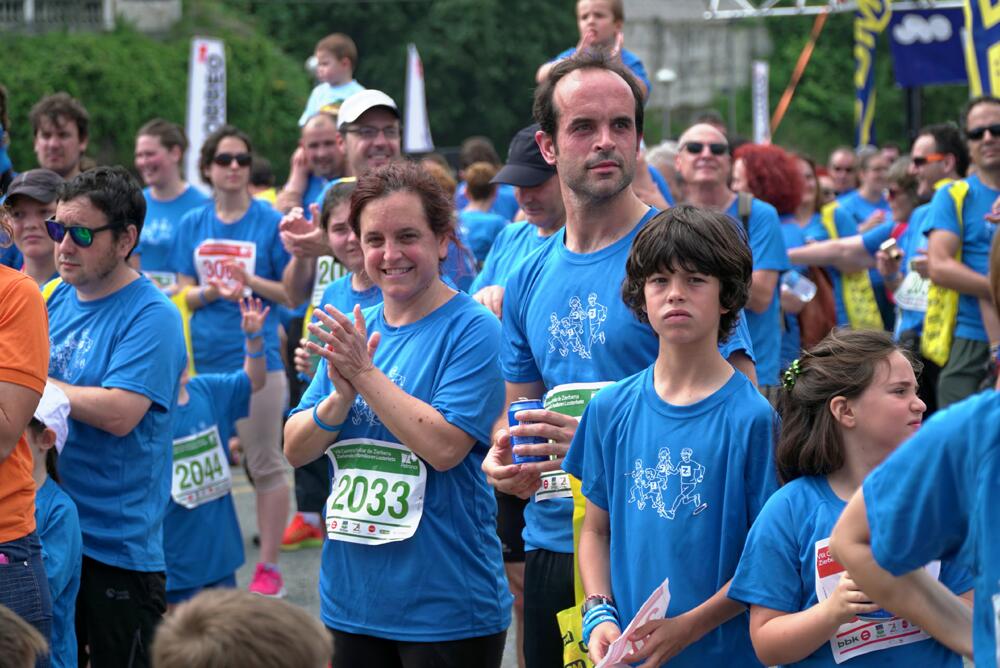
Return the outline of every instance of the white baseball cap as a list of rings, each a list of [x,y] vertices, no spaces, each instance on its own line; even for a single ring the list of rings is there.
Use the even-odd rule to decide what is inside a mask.
[[[67,396],[61,389],[50,382],[46,382],[43,394],[34,413],[34,418],[41,422],[45,427],[53,430],[57,436],[55,444],[57,452],[61,453],[66,442],[68,431],[68,421],[70,410],[70,404]]]
[[[375,107],[384,107],[390,109],[399,119],[399,112],[395,101],[382,91],[371,89],[366,89],[350,96],[341,104],[338,115],[338,131],[346,125],[355,122],[366,112]]]

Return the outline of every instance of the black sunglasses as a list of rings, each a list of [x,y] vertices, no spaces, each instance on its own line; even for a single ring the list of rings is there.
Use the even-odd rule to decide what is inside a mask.
[[[683,148],[689,153],[695,155],[700,155],[703,151],[705,146],[707,145],[712,155],[719,156],[726,154],[728,151],[728,145],[724,143],[706,143],[694,141],[686,142]]]
[[[234,159],[240,167],[246,167],[250,165],[252,161],[252,154],[240,152],[242,153],[220,153],[215,155],[212,160],[216,165],[224,167],[229,167]]]
[[[984,138],[986,131],[989,131],[992,137],[996,138],[1000,138],[1000,124],[992,124],[990,125],[984,126],[968,130],[966,134],[969,139],[977,141]]]
[[[113,229],[120,226],[110,224],[96,228],[89,228],[81,226],[68,226],[54,218],[45,221],[46,228],[48,236],[54,241],[58,243],[62,242],[68,232],[74,243],[78,246],[84,248],[90,247],[94,240],[94,235],[102,231]]]

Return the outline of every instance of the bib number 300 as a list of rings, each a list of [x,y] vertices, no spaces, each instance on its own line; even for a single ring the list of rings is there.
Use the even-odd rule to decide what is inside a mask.
[[[422,517],[426,472],[425,464],[407,448],[397,443],[364,439],[352,439],[337,443],[328,450],[328,455],[333,463],[334,475],[326,507],[327,532],[330,539],[370,545],[376,545],[408,539],[414,534]]]

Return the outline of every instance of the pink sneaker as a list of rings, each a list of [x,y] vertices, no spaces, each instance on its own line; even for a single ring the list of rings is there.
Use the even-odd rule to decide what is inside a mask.
[[[255,593],[263,596],[281,598],[287,594],[283,584],[283,579],[279,570],[268,566],[261,562],[256,565],[255,572],[248,589],[251,593]]]

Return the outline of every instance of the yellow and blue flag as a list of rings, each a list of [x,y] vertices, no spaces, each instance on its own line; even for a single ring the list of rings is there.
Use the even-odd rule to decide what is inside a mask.
[[[1000,95],[1000,0],[966,0],[964,8],[965,18],[965,58],[971,96],[992,95]]]
[[[858,0],[854,23],[855,89],[856,93],[855,110],[856,129],[855,144],[859,147],[874,143],[874,115],[876,102],[875,73],[876,41],[888,24],[892,14],[891,0]]]

